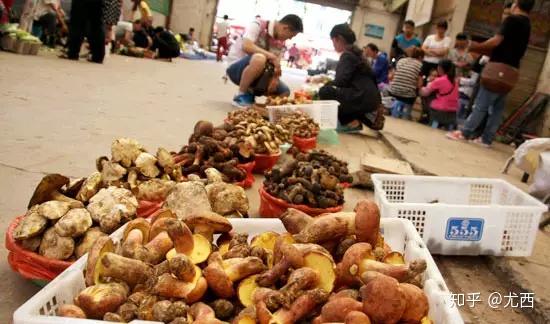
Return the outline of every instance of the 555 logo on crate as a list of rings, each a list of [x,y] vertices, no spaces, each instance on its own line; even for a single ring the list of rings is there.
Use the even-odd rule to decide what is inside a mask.
[[[482,237],[483,232],[484,220],[477,218],[450,218],[447,222],[446,230],[445,235],[445,239],[449,240],[464,241],[480,241]]]

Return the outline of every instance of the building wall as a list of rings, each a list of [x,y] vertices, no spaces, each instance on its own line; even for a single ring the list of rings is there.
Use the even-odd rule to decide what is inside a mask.
[[[170,23],[170,29],[176,33],[187,33],[190,27],[195,28],[195,36],[201,46],[208,46],[211,36],[218,0],[203,0],[199,1],[195,0],[174,0],[173,2],[172,13]]]
[[[351,26],[357,36],[357,44],[361,47],[366,45],[371,42],[375,44],[383,51],[389,53],[393,39],[398,31],[399,26],[401,19],[400,15],[388,12],[384,7],[384,1],[375,0],[367,1],[363,0],[356,8],[353,14]],[[364,35],[366,23],[385,27],[384,34],[382,39],[366,36]]]
[[[441,20],[447,20],[449,27],[447,34],[454,40],[457,34],[463,31],[468,13],[470,4],[470,0],[436,0],[434,4],[431,23],[426,25],[422,30],[425,37],[430,34],[435,33],[435,25]]]

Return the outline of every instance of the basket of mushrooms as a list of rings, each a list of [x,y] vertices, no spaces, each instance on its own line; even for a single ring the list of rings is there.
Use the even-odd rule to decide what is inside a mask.
[[[306,152],[316,148],[317,139],[320,129],[319,124],[314,121],[310,116],[303,112],[299,111],[295,111],[283,117],[276,123],[289,131],[292,138],[293,146],[302,152]]]
[[[8,261],[13,270],[21,274],[24,278],[29,279],[40,285],[51,280],[68,267],[77,259],[88,252],[93,243],[100,237],[107,236],[128,221],[136,218],[137,214],[138,201],[129,189],[111,186],[100,189],[101,178],[94,173],[83,181],[70,182],[69,178],[59,174],[49,174],[42,179],[36,188],[28,205],[28,209],[25,215],[18,217],[9,225],[5,240],[6,248],[10,251],[8,255]]]
[[[238,145],[252,151],[255,157],[255,163],[254,172],[262,174],[264,171],[269,170],[276,164],[281,154],[280,146],[286,143],[290,142],[290,132],[280,125],[275,125],[267,121],[255,110],[238,110],[229,113],[222,128],[226,132],[227,136],[224,141],[230,145]]]

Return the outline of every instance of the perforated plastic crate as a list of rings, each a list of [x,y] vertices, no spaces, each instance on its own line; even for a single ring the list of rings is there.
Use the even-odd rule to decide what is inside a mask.
[[[526,256],[531,255],[541,215],[547,210],[546,206],[531,196],[505,181],[500,179],[466,178],[415,176],[376,174],[372,176],[375,189],[375,199],[381,210],[381,216],[407,219],[412,222],[432,253],[447,255],[485,255]]]
[[[460,324],[464,323],[457,308],[452,305],[449,291],[432,257],[414,228],[410,221],[399,219],[382,219],[381,228],[386,243],[390,245],[394,250],[404,253],[406,261],[420,258],[426,260],[427,268],[424,274],[424,291],[428,298],[430,308],[429,313],[430,318],[437,324]],[[72,303],[73,299],[85,286],[83,273],[87,260],[87,253],[14,312],[13,316],[14,324],[54,324],[63,323],[86,324],[94,324],[106,323],[101,321],[63,318],[54,316],[59,306],[66,303]],[[235,231],[249,233],[250,238],[265,231],[286,232],[279,219],[230,219]],[[123,228],[110,236],[116,241],[121,239]],[[135,324],[156,323],[158,322],[139,321],[135,320],[130,323]]]
[[[318,123],[321,129],[336,129],[338,121],[338,108],[339,104],[337,101],[329,100],[322,100],[318,101],[314,101],[310,104],[289,105],[275,106],[268,106],[267,109],[270,121],[270,122],[275,123],[284,116],[295,111],[300,111],[305,113],[311,117],[316,123]]]

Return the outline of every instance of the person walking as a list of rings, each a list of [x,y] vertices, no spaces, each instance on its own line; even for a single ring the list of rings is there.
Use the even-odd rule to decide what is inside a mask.
[[[229,19],[228,15],[224,15],[222,21],[217,23],[217,38],[218,42],[217,47],[217,60],[218,62],[222,60],[223,55],[226,55],[228,51],[228,40],[229,28],[228,19]]]
[[[105,52],[105,30],[103,8],[103,0],[80,0],[78,1],[72,1],[71,8],[71,15],[69,35],[68,46],[68,52],[66,58],[73,60],[78,60],[84,36],[86,36],[90,45],[91,58],[90,62],[103,63]]]
[[[481,85],[474,104],[472,113],[465,122],[463,130],[447,133],[447,138],[454,140],[473,139],[476,130],[487,116],[487,122],[481,137],[473,141],[485,147],[490,147],[501,124],[507,93],[513,88],[519,77],[519,70],[520,62],[526,51],[529,41],[531,26],[529,15],[535,4],[535,0],[516,0],[512,6],[511,15],[504,20],[498,33],[488,40],[482,43],[470,42],[469,51],[490,55],[490,60],[485,67],[481,76]]]

